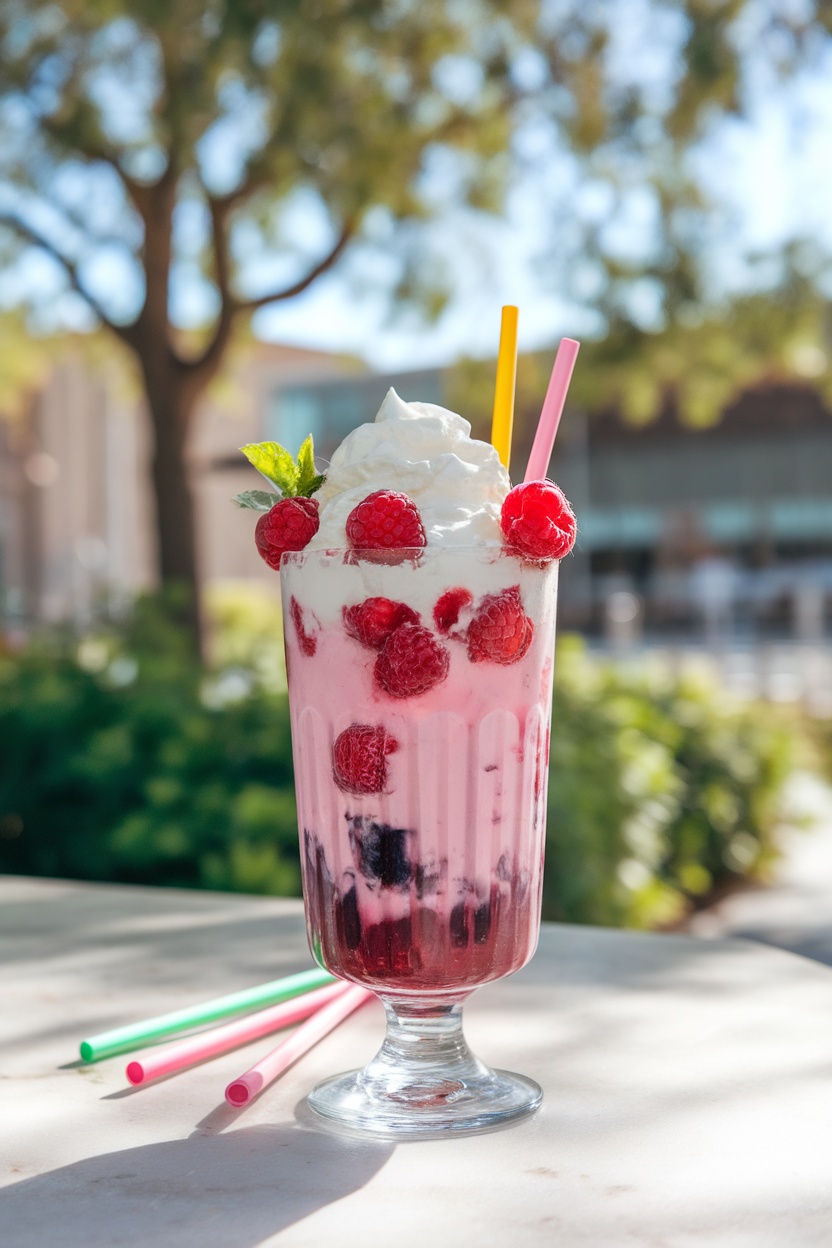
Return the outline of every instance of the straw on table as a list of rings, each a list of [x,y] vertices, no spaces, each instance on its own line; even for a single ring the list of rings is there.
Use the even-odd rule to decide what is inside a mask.
[[[226,1088],[225,1097],[228,1104],[234,1107],[244,1106],[274,1081],[296,1061],[354,1011],[372,998],[374,994],[358,986],[351,986],[335,1001],[321,1009],[290,1037]]]
[[[564,337],[559,345],[526,471],[523,481],[527,482],[545,479],[555,439],[580,345],[576,340]]]
[[[80,1055],[85,1062],[92,1062],[137,1049],[168,1036],[281,1002],[333,982],[335,978],[326,971],[316,968],[187,1008],[96,1035],[80,1042]]]
[[[164,1046],[157,1047],[127,1065],[126,1076],[131,1084],[138,1085],[184,1069],[234,1049],[279,1029],[303,1021],[347,991],[349,986],[342,982],[336,982],[280,1004]]]

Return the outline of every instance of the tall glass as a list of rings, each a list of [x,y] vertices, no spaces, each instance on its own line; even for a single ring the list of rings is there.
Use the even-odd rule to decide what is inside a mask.
[[[543,865],[557,567],[530,565],[495,547],[394,551],[383,564],[347,551],[314,551],[285,554],[281,566],[288,679],[308,937],[315,959],[334,974],[377,992],[387,1011],[387,1034],[379,1054],[362,1070],[328,1079],[309,1095],[311,1109],[347,1126],[380,1134],[418,1136],[496,1126],[534,1111],[543,1096],[538,1085],[524,1076],[491,1070],[470,1053],[462,1033],[462,1003],[474,988],[518,970],[532,957],[538,937]],[[383,644],[384,628],[398,621],[409,636]],[[356,628],[356,609],[369,600],[370,627]],[[409,646],[416,661],[400,662]]]

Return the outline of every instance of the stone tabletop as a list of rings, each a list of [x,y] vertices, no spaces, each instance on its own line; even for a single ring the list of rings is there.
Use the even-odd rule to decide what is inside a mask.
[[[270,1039],[144,1089],[126,1086],[123,1057],[86,1068],[77,1064],[77,1042],[87,1034],[258,983],[309,965],[300,903],[284,900],[4,878],[0,883],[0,1237],[3,1248],[249,1248],[267,1245],[354,1248],[541,1245],[648,1248],[799,1248],[832,1243],[832,969],[760,945],[545,925],[536,958],[522,973],[477,992],[466,1007],[468,1040],[484,1061],[525,1072],[544,1086],[544,1108],[534,1117],[501,1133],[398,1145],[339,1137],[316,1125],[304,1107],[305,1092],[321,1077],[366,1062],[381,1041],[382,1011],[375,1003],[348,1020],[245,1111],[224,1105],[223,1086],[275,1043]]]

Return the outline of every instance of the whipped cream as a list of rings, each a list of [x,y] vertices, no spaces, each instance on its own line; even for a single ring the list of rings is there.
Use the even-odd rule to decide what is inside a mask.
[[[405,493],[418,506],[429,546],[501,545],[500,508],[510,488],[510,479],[493,446],[471,438],[471,426],[464,418],[437,405],[404,401],[390,388],[373,423],[363,424],[350,433],[334,453],[323,485],[315,496],[320,506],[320,528],[308,548],[335,549],[347,546],[345,527],[350,512],[373,491],[384,489]]]

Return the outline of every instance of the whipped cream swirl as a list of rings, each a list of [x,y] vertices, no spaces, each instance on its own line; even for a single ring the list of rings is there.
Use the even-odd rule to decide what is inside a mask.
[[[347,546],[345,527],[350,511],[371,493],[382,488],[407,494],[419,509],[429,546],[501,544],[500,508],[510,488],[509,477],[492,445],[471,438],[471,426],[464,418],[434,404],[404,402],[391,387],[373,423],[364,424],[352,431],[335,451],[323,485],[316,495],[320,508],[320,527],[309,548],[332,549]]]

